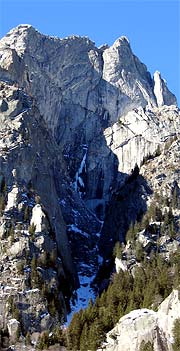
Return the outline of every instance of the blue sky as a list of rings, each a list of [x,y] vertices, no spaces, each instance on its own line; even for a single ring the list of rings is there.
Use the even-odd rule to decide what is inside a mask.
[[[172,0],[161,0],[157,1],[153,0],[133,0],[129,1],[113,0],[12,0],[0,0],[0,37],[4,36],[10,29],[21,23],[27,23],[31,24],[41,32],[51,35],[62,37],[73,34],[86,35],[99,46],[104,43],[111,45],[119,36],[126,35],[129,39],[134,52],[147,66],[152,75],[155,70],[159,70],[167,82],[170,89],[177,97],[180,105],[180,21],[180,1]]]

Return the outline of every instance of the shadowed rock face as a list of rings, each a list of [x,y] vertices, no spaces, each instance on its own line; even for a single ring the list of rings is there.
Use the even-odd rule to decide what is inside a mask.
[[[0,183],[6,182],[5,208],[1,220],[0,233],[4,241],[4,227],[12,217],[16,222],[22,220],[22,214],[27,203],[31,208],[31,217],[28,224],[35,224],[36,252],[48,251],[48,245],[57,251],[58,255],[55,267],[56,276],[55,285],[61,283],[60,298],[63,306],[78,284],[77,270],[83,276],[86,272],[84,264],[89,264],[89,256],[93,267],[93,275],[97,270],[98,262],[97,258],[98,250],[104,251],[104,258],[118,238],[122,238],[131,220],[135,220],[146,208],[146,195],[151,191],[142,176],[136,175],[135,179],[129,177],[136,165],[140,166],[144,158],[155,153],[159,147],[163,148],[164,142],[176,135],[179,127],[179,114],[174,95],[170,93],[164,81],[156,74],[153,81],[145,65],[133,54],[127,38],[121,37],[110,48],[105,46],[98,49],[92,41],[85,37],[74,36],[63,39],[49,37],[41,34],[29,25],[21,25],[8,33],[0,42]],[[9,239],[8,249],[14,261],[28,245],[27,233],[28,229],[26,222],[20,237],[23,244],[19,246],[18,239],[12,246]],[[42,276],[46,281],[54,274],[52,269]],[[31,188],[34,192],[32,198],[27,198]],[[34,202],[36,196],[40,197],[40,205]],[[3,253],[1,259],[4,265],[7,260]],[[40,302],[46,310],[46,303]],[[40,322],[37,315],[36,326]],[[37,216],[43,217],[43,223]],[[99,240],[101,228],[103,233]],[[103,226],[100,220],[105,220]],[[112,223],[116,224],[112,229]]]

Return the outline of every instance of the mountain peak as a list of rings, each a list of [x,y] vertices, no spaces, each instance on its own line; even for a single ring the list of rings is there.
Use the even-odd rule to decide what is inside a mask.
[[[5,47],[13,50],[14,49],[16,50],[19,55],[23,54],[25,50],[27,45],[27,41],[29,41],[29,38],[33,37],[34,39],[32,40],[36,41],[34,37],[41,34],[31,25],[27,24],[21,24],[16,27],[11,29],[0,41],[2,47]]]
[[[116,48],[117,48],[121,46],[125,46],[130,47],[130,43],[128,38],[126,36],[122,36],[120,37],[116,40],[112,46]]]
[[[21,24],[13,28],[6,34],[5,38],[6,38],[13,35],[20,35],[25,32],[28,32],[30,30],[36,31],[37,33],[37,31],[32,25],[28,24]]]
[[[14,28],[22,29],[27,29],[32,28],[36,29],[30,24],[20,24],[16,27]]]

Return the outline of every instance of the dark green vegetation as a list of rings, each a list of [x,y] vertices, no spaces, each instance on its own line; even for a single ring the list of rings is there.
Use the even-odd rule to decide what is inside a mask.
[[[68,350],[95,351],[105,339],[106,333],[111,330],[121,317],[132,310],[144,307],[156,310],[159,305],[171,292],[173,288],[178,288],[180,284],[180,249],[167,260],[162,254],[162,248],[160,242],[162,236],[166,235],[171,243],[178,238],[179,232],[176,219],[173,214],[175,209],[180,207],[178,191],[175,187],[170,200],[158,194],[154,194],[154,200],[152,201],[148,210],[141,220],[131,224],[126,234],[126,243],[129,242],[131,247],[131,254],[124,254],[125,243],[117,242],[112,253],[112,260],[114,265],[114,257],[117,257],[128,262],[132,259],[139,265],[129,265],[128,270],[119,272],[119,274],[113,273],[111,275],[108,288],[101,293],[96,299],[94,303],[91,300],[87,309],[81,310],[74,315],[67,331],[63,331],[59,325],[42,333],[37,345],[38,349],[42,350],[56,343],[66,346]],[[30,251],[26,253],[23,257],[19,257],[19,261],[17,265],[17,270],[21,276],[25,274],[24,267],[30,267],[30,272],[27,281],[28,287],[32,289],[36,288],[40,289],[42,298],[46,299],[48,308],[50,315],[58,320],[62,323],[62,308],[59,298],[59,290],[63,288],[63,283],[61,279],[61,286],[56,285],[52,290],[51,284],[43,278],[41,271],[38,267],[47,271],[57,268],[57,253],[56,246],[50,251],[46,250],[42,253],[38,252],[34,247],[34,242],[36,239],[35,227],[30,225],[31,209],[27,205],[23,210],[23,216],[29,232]],[[13,317],[20,321],[20,329],[18,337],[23,333],[26,338],[26,344],[30,343],[30,334],[23,331],[22,318],[22,314],[15,299],[10,298],[8,302],[9,307],[9,311]],[[16,241],[16,237],[22,228],[18,227],[15,222],[10,222],[5,233],[5,237],[10,238],[11,244]],[[177,320],[174,327],[174,350],[176,351],[180,349],[179,332],[179,328],[180,324]],[[139,231],[143,231],[151,240],[151,244],[146,248],[137,240]],[[142,343],[140,351],[153,351],[153,346],[149,342]],[[6,195],[5,183],[1,189],[1,195],[3,206],[1,206],[3,212]]]
[[[120,271],[119,274],[115,273],[111,275],[110,283],[106,291],[103,291],[101,295],[97,297],[94,303],[90,301],[87,310],[81,310],[74,315],[67,332],[67,338],[68,350],[77,350],[86,351],[87,349],[95,351],[105,339],[105,334],[112,329],[121,317],[132,310],[145,307],[156,310],[159,305],[171,292],[173,288],[178,288],[180,283],[180,247],[175,254],[170,255],[168,260],[160,254],[161,248],[159,241],[162,235],[168,235],[170,242],[178,237],[179,229],[177,226],[175,217],[173,215],[173,208],[179,207],[178,198],[175,190],[170,201],[161,197],[155,193],[155,199],[151,204],[148,211],[141,221],[131,225],[126,236],[126,241],[130,241],[132,256],[139,265],[134,265],[133,268],[126,271]],[[137,241],[137,233],[143,230],[152,240],[152,245],[145,248]],[[114,256],[124,259],[124,244],[117,242],[114,249]],[[142,343],[141,347],[141,351],[153,351],[153,346],[149,343]],[[164,211],[160,210],[165,206],[168,208]],[[177,332],[177,340],[175,346],[179,341]],[[176,347],[175,350],[180,350]]]
[[[139,351],[154,351],[154,349],[153,345],[149,342],[146,343],[144,340],[141,344],[140,349]]]
[[[53,345],[57,343],[61,345],[62,346],[66,346],[66,337],[65,332],[61,329],[60,325],[58,325],[52,330],[51,334],[48,330],[43,333],[42,334],[38,341],[37,345],[37,349],[42,350],[49,347],[49,346]]]
[[[135,269],[134,275],[127,271],[125,272],[122,271],[118,274],[113,274],[111,278],[111,282],[107,290],[102,293],[100,297],[97,298],[94,304],[91,302],[86,310],[82,310],[74,315],[68,330],[68,346],[70,350],[79,350],[86,351],[88,344],[89,349],[94,351],[104,339],[106,333],[118,322],[119,318],[134,309],[142,308],[143,307],[156,309],[162,300],[168,296],[172,290],[173,287],[177,287],[179,285],[180,273],[180,250],[172,257],[171,262],[164,261],[158,254],[152,254],[151,258],[142,262],[142,266]]]
[[[174,324],[173,333],[174,339],[173,350],[175,351],[179,351],[180,349],[180,319],[177,319]]]
[[[4,177],[0,175],[1,179],[0,177],[0,214],[1,216],[5,208],[6,195],[7,189]]]

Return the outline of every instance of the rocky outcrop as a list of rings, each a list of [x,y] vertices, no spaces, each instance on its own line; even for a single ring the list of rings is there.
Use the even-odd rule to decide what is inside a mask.
[[[97,350],[118,351],[136,351],[140,350],[140,347],[145,340],[145,343],[150,342],[153,347],[155,351],[172,351],[173,337],[173,327],[174,321],[180,317],[180,303],[177,290],[173,290],[173,292],[163,301],[159,307],[157,313],[151,310],[145,309],[135,310],[126,315],[120,319],[116,326],[107,334],[107,342],[102,348]]]
[[[180,179],[180,175],[178,170],[180,161],[179,146],[179,132],[177,134],[171,137],[164,143],[163,148],[159,156],[153,159],[147,160],[141,168],[141,173],[147,180],[154,192],[162,193],[162,195],[168,198],[172,197],[173,191],[177,191],[177,196],[179,199]],[[171,118],[170,112],[169,114],[169,118]],[[166,115],[168,118],[168,113]],[[178,211],[178,208],[175,210]]]
[[[7,203],[6,210],[7,211],[13,208],[13,207],[15,208],[17,207],[17,203],[18,189],[16,185],[15,184],[12,188],[12,189],[8,194],[8,199]]]
[[[142,107],[129,112],[124,116],[121,117],[118,122],[111,127],[105,129],[104,133],[107,144],[112,151],[117,157],[119,163],[118,168],[119,172],[121,172],[129,174],[136,164],[140,167],[146,157],[154,154],[155,156],[157,149],[163,148],[166,140],[173,137],[179,133],[179,113],[178,108],[174,106],[169,107],[165,106],[158,109],[156,108],[144,111]]]
[[[7,325],[8,330],[11,341],[16,341],[17,337],[17,335],[19,328],[20,322],[15,319],[10,319]]]
[[[157,103],[157,104],[159,107],[165,105],[172,105],[176,104],[176,100],[174,95],[170,92],[168,88],[165,80],[161,78],[161,76],[160,72],[156,71],[154,74],[154,93],[156,97]]]
[[[36,204],[32,211],[31,225],[34,225],[35,227],[35,232],[42,232],[46,227],[45,222],[44,224],[46,216],[45,215],[43,212],[40,204]]]

